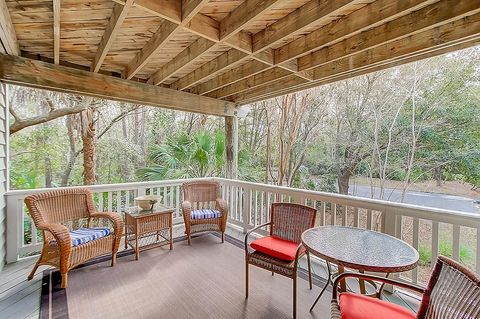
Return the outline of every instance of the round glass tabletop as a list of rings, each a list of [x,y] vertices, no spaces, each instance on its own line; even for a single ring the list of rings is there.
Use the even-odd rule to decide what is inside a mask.
[[[323,226],[310,229],[306,231],[302,234],[302,243],[311,253],[321,258],[338,265],[358,270],[383,272],[387,273],[394,272],[400,272],[410,270],[416,267],[419,257],[418,253],[412,246],[401,240],[385,234],[373,231],[358,228],[337,226]]]

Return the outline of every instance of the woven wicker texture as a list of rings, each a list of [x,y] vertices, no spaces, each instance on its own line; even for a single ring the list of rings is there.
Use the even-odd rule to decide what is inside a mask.
[[[123,220],[119,214],[110,212],[96,212],[91,193],[87,188],[58,190],[29,196],[25,198],[25,203],[38,230],[42,231],[43,241],[43,246],[41,254],[28,279],[32,278],[39,265],[49,265],[59,268],[62,275],[62,287],[66,288],[68,284],[68,271],[73,268],[95,257],[112,253],[112,267],[115,263],[116,257],[124,227]],[[86,218],[86,225],[90,226],[95,223],[108,224],[113,232],[109,235],[72,248],[69,231],[82,225],[82,218]]]
[[[189,182],[182,185],[184,200],[182,203],[182,208],[185,225],[185,230],[187,237],[188,244],[191,245],[191,234],[199,232],[210,231],[220,231],[222,235],[222,242],[224,242],[224,234],[228,217],[228,211],[227,202],[221,198],[221,193],[220,184],[216,182],[202,181],[197,182]],[[201,209],[206,208],[215,209],[221,212],[221,216],[218,218],[200,219],[191,220],[191,211],[197,209]]]
[[[425,293],[423,297],[421,306],[418,315],[418,319],[467,319],[480,318],[480,277],[465,267],[450,259],[443,257],[439,257],[433,271]]]

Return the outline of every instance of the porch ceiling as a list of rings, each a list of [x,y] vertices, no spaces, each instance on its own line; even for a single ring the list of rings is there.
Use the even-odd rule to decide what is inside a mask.
[[[480,33],[480,0],[224,0],[36,0],[30,1],[0,0],[0,52],[89,71],[82,75],[94,77],[93,73],[105,73],[111,77],[120,77],[132,83],[142,82],[149,86],[161,86],[174,98],[186,98],[185,92],[223,101],[218,108],[204,107],[203,113],[222,114],[231,115],[233,104],[227,103],[245,104],[374,71],[479,44]],[[29,84],[29,79],[19,79],[18,83]],[[200,99],[205,103],[211,99]]]

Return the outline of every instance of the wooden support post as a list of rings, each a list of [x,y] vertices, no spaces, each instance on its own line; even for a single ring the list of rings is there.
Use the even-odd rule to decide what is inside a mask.
[[[17,238],[13,239],[9,237],[12,241],[7,248],[7,231],[9,231],[6,224],[7,220],[6,216],[7,212],[6,197],[5,195],[8,190],[8,182],[9,178],[8,167],[8,118],[9,114],[8,109],[8,96],[7,85],[0,81],[0,159],[1,163],[0,168],[0,271],[2,270],[6,260],[7,250],[9,246],[14,259],[16,260]],[[17,236],[18,227],[15,227],[12,232]]]
[[[225,116],[226,153],[226,178],[233,179],[237,179],[238,175],[238,118],[235,116]]]

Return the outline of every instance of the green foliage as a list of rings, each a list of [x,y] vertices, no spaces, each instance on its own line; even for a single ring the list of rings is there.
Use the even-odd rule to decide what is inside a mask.
[[[213,176],[221,176],[224,165],[225,139],[223,132],[219,131],[213,134],[206,131],[200,131],[190,136],[186,134],[181,133],[168,137],[164,144],[152,146],[149,150],[149,162],[147,167],[139,170],[138,175],[144,180],[155,180],[185,178]]]
[[[419,264],[423,266],[429,265],[431,264],[432,252],[431,247],[423,245],[421,245],[418,250],[419,254]],[[464,264],[469,264],[473,262],[474,254],[470,247],[465,246],[461,244],[459,254],[460,258],[460,262]],[[453,247],[451,241],[450,241],[444,239],[439,241],[439,254],[445,256],[450,257],[451,259],[452,255]]]

